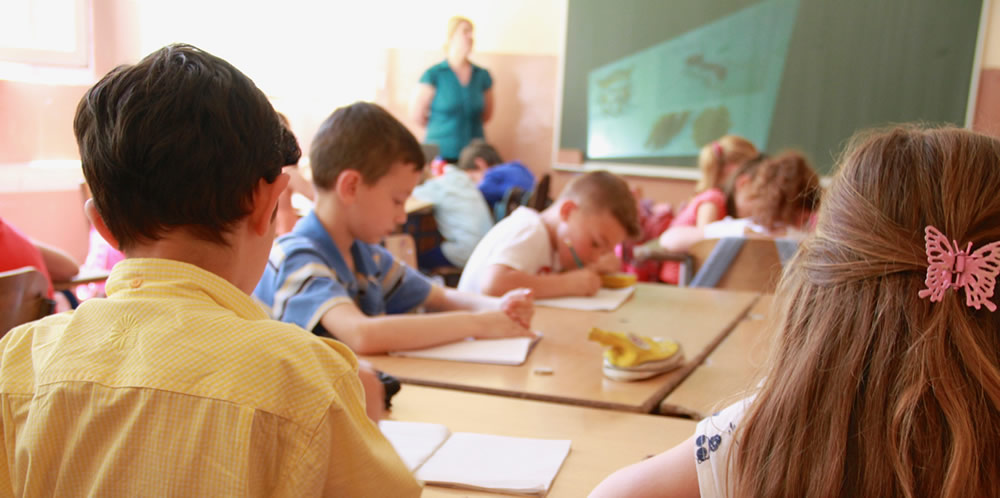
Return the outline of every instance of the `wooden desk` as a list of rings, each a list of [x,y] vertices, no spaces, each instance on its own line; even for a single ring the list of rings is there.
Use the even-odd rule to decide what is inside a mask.
[[[53,286],[55,290],[70,290],[79,285],[88,283],[105,281],[109,276],[109,271],[100,270],[98,271],[82,272],[74,276],[69,281],[53,281]]]
[[[410,196],[405,203],[405,210],[407,215],[416,214],[428,214],[432,212],[433,208],[433,203]]]
[[[634,296],[615,312],[576,311],[537,307],[532,326],[545,335],[522,366],[504,366],[394,357],[378,355],[364,357],[377,367],[409,383],[605,408],[649,413],[693,369],[697,366],[742,317],[757,298],[756,293],[684,288],[655,284],[639,284]],[[682,367],[669,373],[639,382],[617,382],[604,378],[601,371],[603,350],[600,344],[587,340],[588,331],[594,326],[617,331],[631,331],[643,335],[673,338],[683,346],[687,361]],[[548,368],[554,372],[550,375],[536,375],[535,368]]]
[[[556,404],[410,385],[406,385],[394,399],[390,420],[439,423],[448,427],[452,432],[473,432],[518,437],[572,439],[571,450],[547,496],[551,498],[586,496],[596,485],[615,470],[661,452],[685,440],[693,434],[696,423],[688,420]],[[511,496],[468,490],[426,486],[423,497],[458,496]]]
[[[754,306],[747,315],[708,357],[704,363],[696,368],[681,384],[664,399],[660,406],[660,413],[686,415],[700,419],[742,398],[744,393],[753,387],[758,380],[758,374],[765,363],[771,347],[772,331],[768,326],[768,316],[774,295],[764,295]]]

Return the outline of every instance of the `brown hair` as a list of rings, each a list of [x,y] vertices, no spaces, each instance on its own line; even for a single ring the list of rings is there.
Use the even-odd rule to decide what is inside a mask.
[[[158,49],[134,65],[123,65],[112,70],[82,96],[73,122],[83,170],[98,212],[125,252],[141,242],[158,240],[166,230],[183,227],[195,236],[219,244],[227,243],[223,235],[250,212],[254,191],[260,180],[274,182],[284,165],[296,162],[301,153],[293,135],[283,126],[267,98],[250,79],[226,61],[190,45],[177,44]]]
[[[393,165],[401,162],[412,166],[415,171],[420,171],[425,163],[423,151],[416,139],[402,123],[381,107],[372,103],[359,102],[337,109],[322,123],[313,140],[310,152],[310,164],[314,186],[327,191],[332,188],[340,174],[349,168],[359,172],[366,185],[373,185],[388,173]]]
[[[919,298],[928,267],[923,238],[924,227],[931,224],[962,246],[971,240],[975,249],[1000,237],[1000,141],[961,129],[897,128],[854,138],[823,201],[815,234],[804,242],[779,285],[773,314],[778,335],[761,389],[738,428],[733,449],[733,483],[740,497],[856,496],[1000,496],[1000,447],[997,443],[1000,422],[1000,314],[966,307],[964,291],[947,291],[939,303]]]
[[[641,232],[639,226],[637,204],[626,182],[614,174],[604,171],[594,171],[576,177],[568,183],[560,194],[559,199],[573,199],[582,209],[591,210],[606,209],[619,222],[629,238],[637,238]]]
[[[820,193],[819,178],[805,157],[796,151],[787,151],[773,157],[760,155],[742,164],[730,177],[725,188],[728,215],[736,217],[735,194],[736,186],[740,177],[748,176],[750,180],[745,186],[750,197],[761,200],[760,206],[752,215],[754,222],[769,229],[782,225],[795,225],[801,218],[802,212],[811,212],[818,206]]]
[[[475,170],[477,167],[474,159],[481,159],[486,162],[488,168],[498,164],[502,163],[502,159],[494,147],[482,139],[477,138],[470,141],[462,150],[458,159],[457,168],[467,171]]]
[[[736,135],[726,135],[702,147],[698,157],[698,165],[701,175],[695,188],[696,193],[713,188],[721,188],[728,178],[721,178],[726,165],[743,163],[759,155],[758,149],[748,140]]]

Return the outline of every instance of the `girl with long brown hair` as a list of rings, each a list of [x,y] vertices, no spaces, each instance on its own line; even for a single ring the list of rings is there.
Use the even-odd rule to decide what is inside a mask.
[[[1000,258],[1000,140],[959,129],[899,128],[856,136],[842,158],[840,168],[823,201],[815,233],[803,243],[779,285],[772,314],[777,336],[763,382],[749,397],[700,422],[693,437],[665,453],[616,472],[595,489],[593,496],[651,496],[826,497],[857,496],[944,497],[1000,496],[1000,313],[996,313],[993,295]]]

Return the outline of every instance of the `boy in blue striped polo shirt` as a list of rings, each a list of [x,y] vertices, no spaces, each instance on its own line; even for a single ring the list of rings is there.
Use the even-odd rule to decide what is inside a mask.
[[[337,338],[360,354],[373,354],[396,350],[417,349],[471,337],[488,338],[534,335],[529,329],[533,308],[531,291],[518,289],[496,298],[439,287],[418,272],[395,260],[379,242],[406,220],[405,202],[418,182],[424,162],[423,152],[414,136],[388,112],[374,104],[361,102],[337,109],[319,128],[311,146],[310,162],[316,193],[316,208],[297,223],[293,231],[277,239],[262,278],[253,293],[275,319],[295,323],[312,332]],[[442,313],[414,314],[408,313],[421,307]]]

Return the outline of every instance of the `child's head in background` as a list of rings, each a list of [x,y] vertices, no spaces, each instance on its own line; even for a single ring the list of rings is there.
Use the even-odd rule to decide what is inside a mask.
[[[209,242],[228,245],[227,234],[249,214],[261,179],[272,185],[282,173],[282,166],[298,160],[300,151],[294,137],[285,129],[268,100],[252,81],[228,62],[192,46],[178,44],[159,49],[136,64],[119,66],[107,74],[84,95],[77,109],[74,124],[84,174],[93,196],[93,206],[122,251],[127,254],[135,247],[161,239],[167,233],[178,229]]]
[[[757,148],[749,141],[739,136],[733,135],[726,135],[701,148],[698,159],[698,165],[701,175],[694,191],[699,192],[713,188],[721,188],[736,168],[743,163],[759,155]]]
[[[555,230],[560,263],[563,268],[574,268],[575,264],[570,245],[584,265],[595,262],[603,255],[613,251],[615,246],[623,242],[626,238],[637,238],[640,234],[637,206],[629,187],[623,179],[605,171],[595,171],[578,176],[566,185],[553,205],[546,209],[558,212],[560,221]]]
[[[460,154],[458,162],[456,166],[460,169],[468,173],[477,183],[481,181],[487,169],[503,162],[499,154],[493,146],[481,139],[473,139],[470,143],[463,148]]]
[[[1000,313],[966,306],[966,289],[947,289],[939,303],[919,297],[929,273],[924,228],[934,226],[963,251],[971,241],[973,254],[1000,237],[1000,141],[962,129],[897,128],[856,136],[841,159],[839,170],[824,197],[815,233],[804,241],[778,288],[774,312],[778,337],[762,387],[738,430],[732,479],[742,496],[1000,496],[1000,450],[995,433],[1000,422]],[[982,254],[987,275],[968,284],[991,292],[995,283],[997,251]]]
[[[769,230],[803,226],[818,205],[820,192],[819,178],[805,157],[794,151],[787,151],[773,157],[759,156],[743,163],[732,174],[725,187],[728,214],[735,218],[751,218],[757,224]]]
[[[403,124],[381,107],[373,103],[359,102],[336,110],[321,124],[312,142],[310,156],[313,182],[317,192],[317,210],[334,208],[346,210],[347,229],[354,238],[369,243],[376,243],[406,221],[405,202],[420,179],[425,160],[421,146]]]

